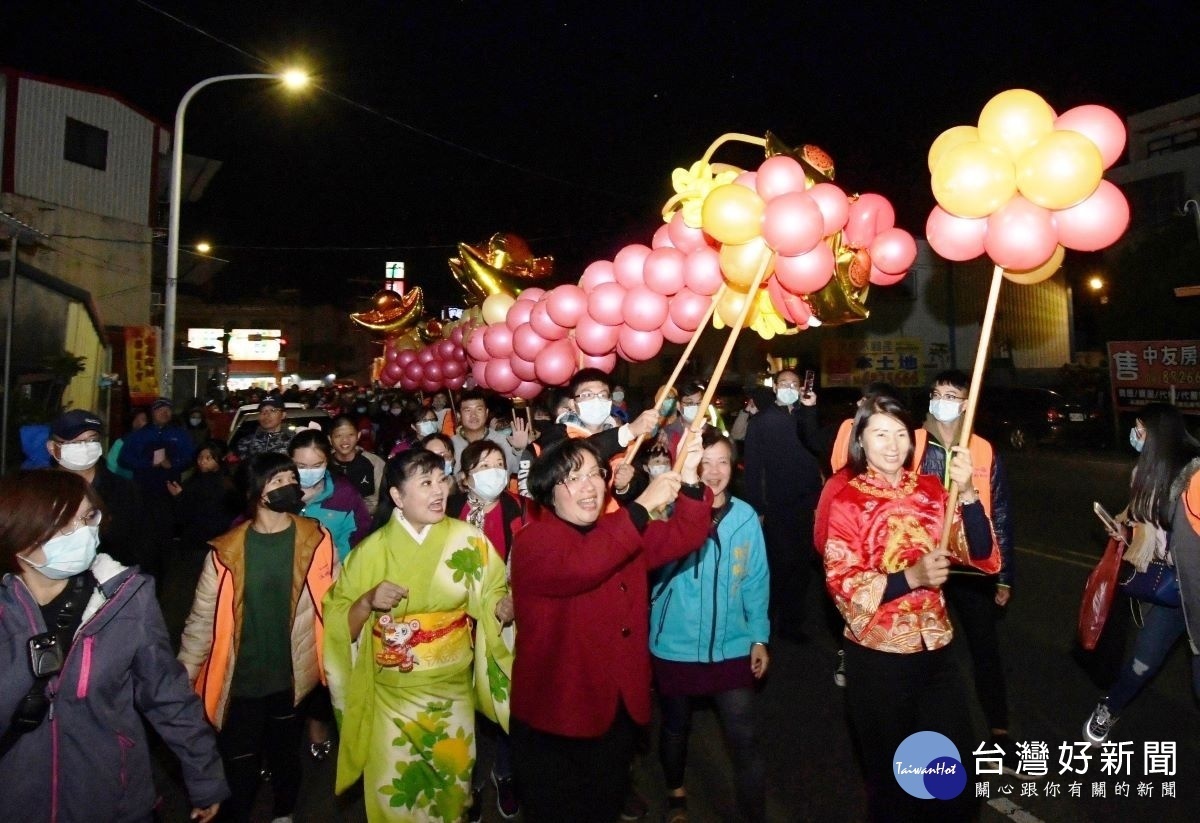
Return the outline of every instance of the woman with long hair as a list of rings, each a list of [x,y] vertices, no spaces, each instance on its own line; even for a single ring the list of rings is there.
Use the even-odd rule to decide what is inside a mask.
[[[1173,485],[1190,462],[1200,456],[1200,444],[1187,430],[1183,414],[1174,406],[1164,403],[1151,403],[1141,409],[1130,432],[1130,444],[1139,454],[1131,480],[1130,501],[1122,519],[1128,524],[1132,538],[1125,557],[1140,571],[1145,571],[1149,561],[1158,560],[1174,566],[1179,560],[1172,555],[1175,546],[1172,514],[1178,495],[1172,494]],[[1107,695],[1097,705],[1084,723],[1085,739],[1097,745],[1104,742],[1120,716],[1142,690],[1158,673],[1176,642],[1186,631],[1194,647],[1200,639],[1189,627],[1184,608],[1141,603],[1143,623],[1130,656]],[[1186,603],[1187,594],[1199,598],[1200,580],[1185,581],[1187,576],[1180,574],[1178,580]],[[1191,657],[1193,692],[1200,698],[1200,657]]]
[[[9,570],[0,581],[0,770],[0,818],[28,820],[149,820],[156,801],[145,719],[179,759],[193,807],[191,817],[204,823],[212,819],[228,793],[214,736],[182,666],[174,659],[151,579],[97,552],[103,505],[84,478],[67,471],[39,470],[0,478],[0,562]]]

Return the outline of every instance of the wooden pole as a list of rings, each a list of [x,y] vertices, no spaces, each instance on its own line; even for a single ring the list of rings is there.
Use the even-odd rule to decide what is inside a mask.
[[[731,327],[729,336],[703,396],[695,418],[692,422],[688,432],[681,441],[673,469],[677,472],[681,470],[686,454],[686,446],[690,437],[698,435],[706,421],[707,411],[739,336],[752,309],[757,300],[759,289],[774,258],[774,253],[767,248],[762,254],[759,268],[747,293],[747,298],[736,321]]]
[[[985,370],[1004,269],[996,264],[993,273],[970,385],[970,391],[963,417],[963,423],[958,446],[964,449],[968,447]],[[953,514],[957,505],[959,493],[957,485],[952,483],[949,493],[939,549],[944,550],[948,547],[953,523]]]

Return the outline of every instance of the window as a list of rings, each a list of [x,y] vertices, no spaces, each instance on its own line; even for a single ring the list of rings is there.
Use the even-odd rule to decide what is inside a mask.
[[[102,171],[106,171],[108,140],[108,131],[68,117],[66,121],[64,148],[64,159]]]

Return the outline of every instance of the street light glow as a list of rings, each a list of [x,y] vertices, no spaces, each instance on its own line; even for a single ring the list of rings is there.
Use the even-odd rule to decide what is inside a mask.
[[[308,73],[300,69],[289,69],[281,74],[280,78],[285,86],[290,89],[296,90],[305,87],[309,82],[309,77]]]
[[[1088,283],[1089,288],[1094,291],[1100,291],[1105,286],[1103,279],[1098,276],[1093,276],[1089,278]]]
[[[211,244],[205,241],[202,241],[196,244],[195,249],[198,253],[203,254],[207,254],[211,252],[212,248]]]

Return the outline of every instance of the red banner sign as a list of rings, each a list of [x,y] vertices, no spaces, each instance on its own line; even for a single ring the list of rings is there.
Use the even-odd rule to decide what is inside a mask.
[[[1200,340],[1166,340],[1162,341],[1116,341],[1107,343],[1114,408],[1120,411],[1132,411],[1150,402],[1173,402],[1183,413],[1200,414]]]

